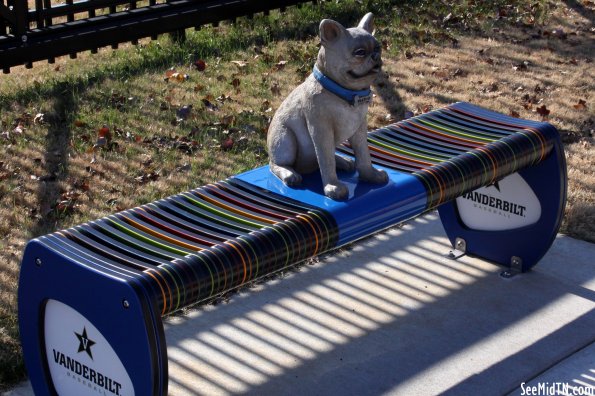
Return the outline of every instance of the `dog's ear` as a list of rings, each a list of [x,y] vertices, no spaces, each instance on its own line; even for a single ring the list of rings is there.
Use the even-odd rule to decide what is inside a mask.
[[[365,30],[371,34],[373,34],[375,29],[374,22],[374,17],[372,13],[370,12],[365,15],[362,19],[358,25],[358,28],[361,28]]]
[[[333,44],[338,40],[346,33],[346,29],[339,23],[333,20],[327,19],[323,19],[320,24],[320,36],[322,44],[323,45]]]

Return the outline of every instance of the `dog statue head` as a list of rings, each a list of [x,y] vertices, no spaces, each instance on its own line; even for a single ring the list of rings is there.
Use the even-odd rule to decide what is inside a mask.
[[[320,22],[320,32],[321,46],[316,64],[319,70],[334,81],[345,88],[355,90],[368,89],[382,68],[381,47],[373,35],[374,29],[373,13],[367,13],[356,27],[347,29],[334,20],[325,19]]]

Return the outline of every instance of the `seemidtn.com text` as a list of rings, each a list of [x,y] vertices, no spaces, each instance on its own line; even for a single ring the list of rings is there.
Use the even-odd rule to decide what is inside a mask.
[[[595,396],[595,387],[589,386],[573,385],[563,382],[551,382],[538,383],[535,385],[527,385],[524,381],[521,385],[521,396],[552,396],[556,395],[583,396]]]

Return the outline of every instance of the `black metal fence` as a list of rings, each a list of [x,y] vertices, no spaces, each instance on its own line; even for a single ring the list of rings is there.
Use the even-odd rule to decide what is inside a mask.
[[[4,0],[0,0],[0,66],[4,73],[9,73],[11,67],[21,65],[32,67],[33,62],[43,60],[53,63],[56,57],[66,55],[76,59],[77,53],[89,50],[95,53],[99,47],[110,46],[117,48],[118,44],[130,41],[134,43],[139,39],[146,37],[156,38],[159,34],[171,32],[181,32],[185,29],[237,18],[297,4],[316,1],[310,0],[148,0],[84,0],[80,1],[62,0],[59,4],[54,0]]]

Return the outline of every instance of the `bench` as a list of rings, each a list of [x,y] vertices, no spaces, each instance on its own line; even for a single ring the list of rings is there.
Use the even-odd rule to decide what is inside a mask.
[[[383,186],[357,182],[357,174],[341,173],[340,178],[349,188],[349,200],[340,203],[324,197],[319,174],[308,175],[300,188],[286,187],[264,166],[206,186],[29,241],[23,256],[18,296],[21,339],[28,372],[36,395],[75,395],[100,393],[110,395],[167,395],[168,365],[162,317],[185,307],[213,297],[264,276],[437,208],[455,253],[475,255],[505,267],[509,274],[530,270],[549,249],[560,226],[566,198],[566,170],[563,149],[556,129],[550,124],[509,117],[465,103],[458,103],[369,132],[368,140],[373,162],[387,171],[391,180]],[[339,154],[349,156],[352,150],[347,144],[338,148]]]

